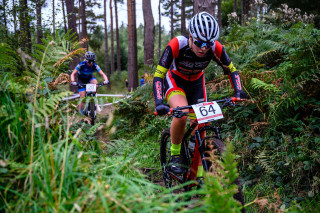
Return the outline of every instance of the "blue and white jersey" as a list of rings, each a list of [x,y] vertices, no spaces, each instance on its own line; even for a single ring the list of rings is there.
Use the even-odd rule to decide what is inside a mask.
[[[87,62],[85,61],[83,61],[81,62],[77,65],[75,69],[78,71],[78,76],[81,78],[89,78],[95,71],[98,72],[102,69],[95,63],[91,67],[87,65]]]

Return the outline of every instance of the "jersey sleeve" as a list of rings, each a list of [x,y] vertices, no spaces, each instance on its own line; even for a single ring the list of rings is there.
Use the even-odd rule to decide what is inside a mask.
[[[163,80],[170,67],[172,63],[174,58],[178,57],[179,51],[179,42],[177,38],[175,37],[169,42],[164,51],[160,59],[154,75],[153,82],[153,88],[154,98],[156,106],[163,104]]]
[[[101,69],[96,63],[95,65],[95,69],[98,73]]]

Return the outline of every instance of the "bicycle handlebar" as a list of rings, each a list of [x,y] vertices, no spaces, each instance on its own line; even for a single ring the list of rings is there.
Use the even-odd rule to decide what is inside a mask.
[[[95,85],[102,86],[106,84],[103,83],[98,83]],[[88,85],[86,84],[78,84],[79,86],[83,86]],[[92,84],[93,83],[88,83],[88,84]]]
[[[182,118],[180,117],[187,116],[188,114],[188,112],[185,112],[181,110],[188,109],[192,109],[192,105],[188,105],[188,106],[179,107],[175,108],[170,108],[170,112],[173,117]],[[240,101],[242,100],[239,100],[235,97],[228,97],[218,100],[212,100],[215,101],[218,103],[223,103],[221,107],[222,108],[226,107],[227,106],[235,106],[235,102]],[[155,111],[154,114],[157,115],[159,114]]]

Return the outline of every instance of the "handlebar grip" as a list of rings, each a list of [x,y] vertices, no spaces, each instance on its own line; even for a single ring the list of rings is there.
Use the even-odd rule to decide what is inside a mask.
[[[154,114],[156,117],[158,115],[157,111],[155,111]],[[173,111],[173,108],[170,108],[170,113],[174,112]]]
[[[238,101],[237,100],[237,98],[235,97],[231,97],[231,100],[234,102]]]

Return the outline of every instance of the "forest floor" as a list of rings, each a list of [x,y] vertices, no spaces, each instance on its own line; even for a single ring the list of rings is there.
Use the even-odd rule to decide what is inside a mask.
[[[146,175],[146,179],[154,183],[164,187],[165,186],[164,181],[162,177],[162,171],[158,169],[152,168],[141,168],[143,169],[139,169],[142,173]],[[112,116],[115,109],[114,105],[110,104],[112,105],[109,105],[101,107],[101,111],[96,113],[98,113],[98,118],[101,118],[107,116],[107,115]],[[96,135],[99,139],[99,141],[104,142],[102,143],[108,144],[110,141],[106,134],[105,133],[98,130],[97,134]],[[104,124],[102,128],[101,126],[101,129],[104,129],[105,125],[107,125],[108,124]]]

